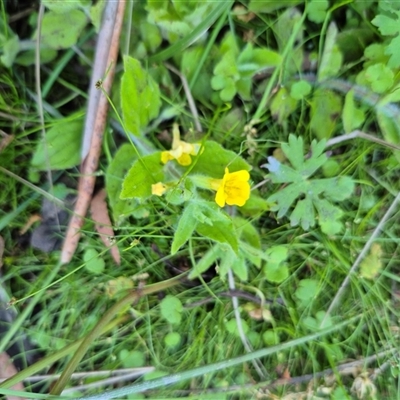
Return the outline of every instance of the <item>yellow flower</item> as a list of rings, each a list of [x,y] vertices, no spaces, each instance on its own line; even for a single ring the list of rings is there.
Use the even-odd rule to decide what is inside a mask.
[[[190,155],[197,155],[200,149],[200,144],[191,144],[180,140],[179,128],[177,124],[174,124],[173,129],[173,136],[172,149],[168,151],[163,151],[161,154],[161,159],[162,163],[166,164],[170,160],[176,159],[180,165],[187,166],[191,164],[192,160]]]
[[[167,186],[161,182],[159,182],[155,184],[152,184],[152,193],[153,195],[162,196],[165,192],[167,190]]]
[[[249,182],[250,177],[249,172],[245,170],[241,170],[236,172],[230,173],[226,167],[224,176],[222,180],[213,180],[212,186],[217,191],[215,199],[216,203],[221,207],[225,207],[225,203],[231,205],[243,206],[250,197],[250,186]]]

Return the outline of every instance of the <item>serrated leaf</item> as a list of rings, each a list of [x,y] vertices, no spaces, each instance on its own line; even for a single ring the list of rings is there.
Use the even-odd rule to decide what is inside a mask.
[[[343,215],[343,211],[339,208],[330,203],[328,200],[322,199],[314,199],[314,204],[317,209],[319,218],[318,221],[322,231],[328,235],[334,235],[338,233],[342,230],[343,224],[339,220]]]
[[[343,125],[344,127],[345,133],[350,133],[355,129],[360,127],[364,123],[365,119],[365,113],[360,109],[356,107],[354,99],[354,89],[352,89],[345,95],[345,101],[342,114]]]
[[[390,57],[388,63],[388,67],[395,68],[397,69],[400,65],[400,54],[398,50],[400,45],[400,37],[399,35],[397,36],[391,40],[390,44],[386,46],[385,53],[385,54],[390,55]]]
[[[304,158],[304,149],[303,140],[301,136],[297,137],[291,133],[288,139],[288,143],[283,143],[281,147],[282,150],[292,165],[296,170],[301,170],[303,166]]]
[[[279,162],[278,160],[271,156],[268,156],[268,164],[265,165],[266,168],[268,168],[272,182],[277,183],[285,183],[297,181],[303,179],[300,173],[296,171],[292,168],[286,165]]]
[[[307,304],[309,303],[317,296],[319,284],[317,280],[309,279],[302,279],[300,282],[298,287],[295,292],[295,297],[299,300],[300,300],[302,304]]]
[[[51,11],[45,13],[43,18],[41,30],[41,44],[56,50],[69,48],[76,44],[80,35],[87,23],[87,18],[84,12],[78,9],[74,9],[61,14]]]
[[[305,161],[301,173],[303,177],[309,177],[323,165],[324,165],[327,160],[327,156],[324,152],[326,145],[326,138],[319,141],[313,140],[311,144],[311,157]]]
[[[181,301],[176,297],[171,295],[167,295],[160,303],[160,308],[162,317],[172,324],[178,324],[181,322],[182,316],[183,307]]]
[[[325,196],[334,201],[340,201],[344,200],[348,198],[353,194],[355,185],[353,179],[347,176],[340,176],[336,178],[325,179],[326,183],[324,191]]]
[[[393,86],[394,82],[394,74],[390,68],[382,63],[378,63],[370,66],[366,69],[365,73],[365,77],[370,84],[373,91],[380,94],[385,92],[389,90]]]
[[[197,223],[195,216],[191,215],[196,208],[196,205],[190,203],[184,210],[182,215],[179,220],[177,228],[174,234],[174,238],[171,247],[171,254],[175,254],[179,249],[181,247],[189,240],[192,235],[193,231],[196,229]]]
[[[207,237],[211,239],[220,243],[225,243],[229,245],[236,254],[238,251],[238,239],[232,222],[230,218],[226,215],[226,219],[222,221],[217,221],[211,225],[199,222],[196,227],[196,231],[203,236]]]
[[[378,27],[379,30],[382,35],[394,35],[398,33],[400,29],[399,26],[399,21],[385,15],[379,14],[370,22],[373,24]]]
[[[315,216],[314,209],[312,201],[311,196],[306,195],[304,199],[298,201],[295,208],[291,214],[290,219],[291,226],[297,226],[300,224],[303,229],[306,230],[315,225]]]
[[[277,217],[280,218],[284,216],[287,212],[293,203],[300,195],[303,191],[304,187],[303,181],[298,183],[294,183],[289,185],[283,189],[270,196],[267,200],[270,203],[277,203],[276,205],[271,207],[271,210],[275,211],[279,210]]]
[[[121,101],[124,123],[127,130],[137,136],[140,136],[142,130],[150,121],[158,116],[161,105],[160,92],[157,84],[145,69],[142,68],[139,61],[129,56],[124,56],[124,72],[121,81]]]
[[[316,23],[321,23],[324,21],[327,14],[327,11],[329,4],[328,0],[311,0],[307,5],[307,15],[309,20]]]
[[[39,170],[46,170],[49,168],[52,170],[64,170],[75,166],[80,163],[80,151],[82,138],[83,120],[71,120],[70,118],[57,121],[46,133],[45,139],[40,142],[33,156],[32,163],[32,167],[33,167]]]
[[[163,166],[161,163],[161,152],[157,152],[150,155],[142,157],[142,158],[135,161],[129,170],[123,182],[122,189],[120,196],[121,199],[126,199],[133,198],[144,199],[150,197],[152,193],[151,189],[151,185],[164,180]]]

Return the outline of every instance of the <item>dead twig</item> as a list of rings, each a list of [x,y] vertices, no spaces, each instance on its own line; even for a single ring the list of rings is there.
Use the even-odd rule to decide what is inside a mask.
[[[115,69],[116,60],[118,55],[119,42],[126,1],[108,1],[104,11],[102,28],[98,39],[93,73],[87,114],[82,152],[81,174],[78,186],[78,195],[74,211],[68,227],[61,254],[61,262],[64,264],[69,262],[73,256],[78,245],[81,228],[91,200],[95,183],[95,172],[98,165],[108,108],[108,101],[103,92],[95,88],[95,83],[108,72],[105,80],[102,85],[105,92],[109,93],[112,85]]]

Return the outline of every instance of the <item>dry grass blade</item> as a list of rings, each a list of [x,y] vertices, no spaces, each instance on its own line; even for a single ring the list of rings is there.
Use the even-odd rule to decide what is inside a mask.
[[[10,377],[14,375],[18,372],[7,353],[6,353],[2,352],[4,353],[0,353],[0,377],[1,379],[5,379]],[[23,384],[21,383],[16,383],[11,389],[20,391],[24,391],[25,389]],[[25,398],[14,396],[7,396],[6,399],[9,400],[22,400]]]
[[[119,250],[116,244],[111,242],[114,235],[110,218],[108,212],[106,201],[106,193],[105,189],[102,189],[93,197],[90,208],[92,217],[96,224],[95,226],[98,233],[105,246],[110,249],[111,254],[116,264],[120,266],[121,260]]]
[[[86,145],[83,146],[83,154],[84,158],[81,167],[81,175],[78,187],[78,195],[73,215],[69,224],[62,250],[61,257],[61,263],[68,263],[74,254],[78,244],[80,235],[80,231],[92,197],[95,181],[95,175],[101,150],[102,140],[105,127],[108,108],[108,101],[105,95],[101,91],[97,91],[99,97],[96,95],[89,108],[85,131],[92,127],[90,144],[87,155],[85,153]],[[100,76],[95,71],[93,77],[97,80],[105,75],[107,66],[110,66],[108,70],[107,77],[103,84],[104,90],[109,93],[113,79],[118,51],[124,11],[126,3],[122,1],[117,3],[118,7],[115,7],[115,2],[109,0],[104,12],[104,21],[102,31],[99,36],[96,52],[96,62],[101,53],[102,57],[107,60],[104,65],[105,69]],[[104,36],[106,38],[111,37],[109,50],[106,56],[103,51],[105,44],[101,40]],[[110,14],[115,10],[115,16]],[[114,24],[109,21],[115,21]]]

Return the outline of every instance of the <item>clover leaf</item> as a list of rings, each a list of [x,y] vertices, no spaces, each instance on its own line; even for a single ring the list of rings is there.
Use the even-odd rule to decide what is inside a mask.
[[[314,226],[317,221],[324,233],[331,235],[338,233],[342,228],[340,219],[343,215],[343,210],[331,203],[342,201],[349,197],[352,193],[354,188],[354,183],[351,177],[345,176],[313,180],[309,178],[323,165],[329,160],[323,152],[326,144],[325,140],[318,142],[314,140],[311,145],[311,155],[308,159],[304,159],[304,152],[303,139],[290,134],[289,142],[282,145],[282,150],[293,167],[281,163],[273,157],[268,157],[268,168],[272,182],[288,184],[283,188],[269,197],[267,201],[275,204],[271,209],[278,212],[277,218],[285,216],[297,199],[297,202],[290,216],[291,226],[301,225],[305,231]]]

